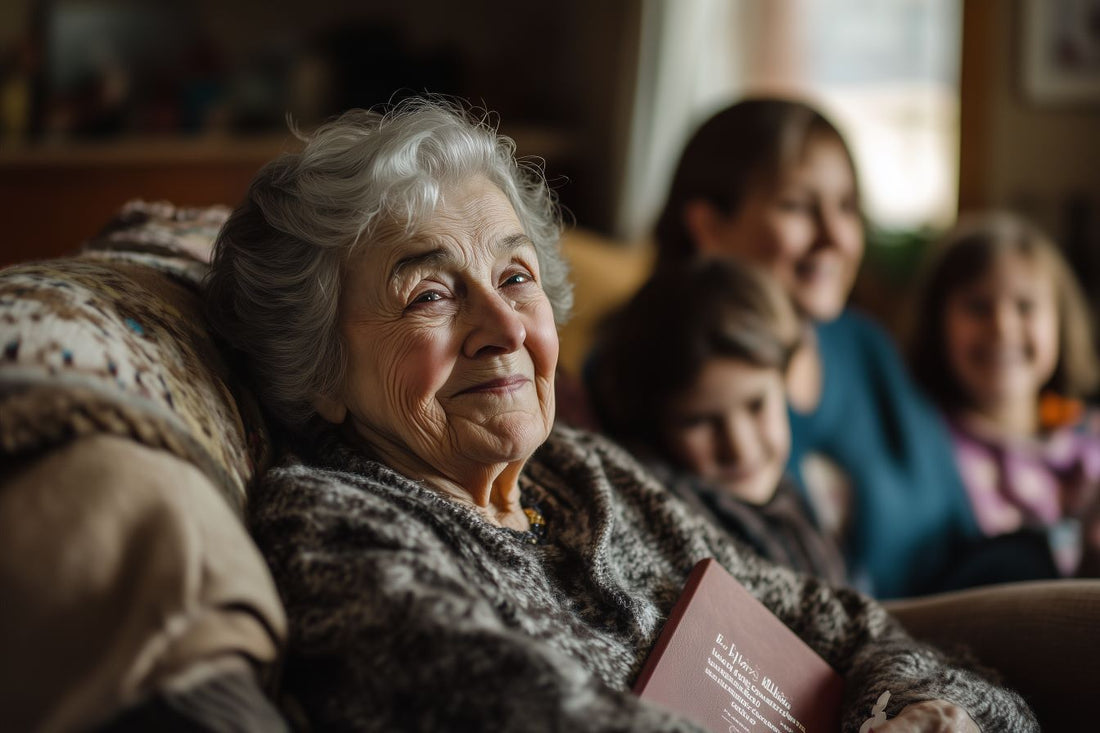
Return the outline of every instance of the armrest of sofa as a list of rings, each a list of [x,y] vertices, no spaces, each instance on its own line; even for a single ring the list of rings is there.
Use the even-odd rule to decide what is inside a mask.
[[[203,257],[226,214],[224,210],[182,210],[167,204],[132,204],[81,256],[17,265],[0,271],[0,703],[5,725],[17,730],[126,729],[163,729],[156,716],[185,729],[279,730],[279,715],[260,691],[261,676],[273,670],[285,631],[284,614],[266,566],[242,524],[248,488],[270,451],[266,424],[248,385],[210,334],[202,313],[199,283],[208,269]]]
[[[102,724],[150,696],[189,689],[221,674],[253,673],[257,688],[263,675],[271,675],[286,628],[285,617],[267,568],[236,514],[210,479],[186,460],[122,437],[96,434],[20,461],[7,461],[0,476],[0,636],[0,707],[12,730],[69,730]]]
[[[1045,730],[1085,730],[1095,727],[1095,714],[1085,702],[1090,699],[1100,678],[1100,636],[1095,632],[1100,621],[1100,580],[1054,580],[999,585],[883,604],[914,636],[945,649],[965,647],[982,663],[999,672],[1008,686],[1020,692],[1031,705]]]

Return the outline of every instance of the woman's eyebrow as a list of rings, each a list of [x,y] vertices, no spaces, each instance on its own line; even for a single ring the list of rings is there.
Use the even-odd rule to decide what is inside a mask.
[[[534,246],[533,241],[525,234],[520,232],[505,237],[498,241],[496,248],[501,253],[521,248],[527,246]]]
[[[390,276],[391,282],[399,279],[403,271],[415,267],[438,267],[446,263],[455,262],[454,254],[443,248],[437,248],[425,252],[421,252],[409,255],[398,260],[391,269]]]
[[[416,267],[439,267],[453,263],[458,260],[450,250],[440,247],[428,251],[411,254],[398,260],[391,269],[390,276],[391,282],[399,279],[403,271]],[[533,241],[525,234],[520,232],[503,237],[495,242],[494,248],[498,254],[508,253],[526,246],[533,246]]]

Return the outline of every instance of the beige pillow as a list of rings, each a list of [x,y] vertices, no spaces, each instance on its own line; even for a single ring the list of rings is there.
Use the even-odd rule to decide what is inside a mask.
[[[103,721],[152,692],[174,686],[198,684],[209,677],[247,665],[258,671],[271,669],[286,633],[285,617],[264,561],[228,505],[204,474],[188,462],[125,438],[98,434],[9,466],[0,476],[0,691],[5,730],[79,730]]]

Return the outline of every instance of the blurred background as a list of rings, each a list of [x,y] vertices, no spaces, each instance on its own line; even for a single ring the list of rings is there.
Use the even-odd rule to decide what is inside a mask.
[[[166,199],[180,205],[235,204],[259,165],[295,143],[287,128],[288,115],[304,130],[347,107],[370,106],[425,91],[457,95],[495,112],[522,154],[543,157],[549,178],[577,225],[626,244],[644,240],[665,194],[671,167],[687,134],[711,111],[748,93],[773,92],[806,95],[833,116],[855,149],[873,232],[868,259],[877,276],[860,292],[886,302],[929,238],[967,208],[1008,207],[1029,215],[1058,238],[1095,299],[1100,281],[1100,0],[561,0],[517,3],[500,0],[318,0],[281,3],[259,0],[1,0],[0,5],[0,213],[5,221],[0,264],[73,250],[130,198]]]

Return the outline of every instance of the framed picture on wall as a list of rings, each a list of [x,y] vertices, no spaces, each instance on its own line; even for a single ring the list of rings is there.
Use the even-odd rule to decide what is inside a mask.
[[[1024,92],[1030,101],[1043,104],[1085,103],[1100,104],[1100,0],[1022,0],[1021,29]]]

